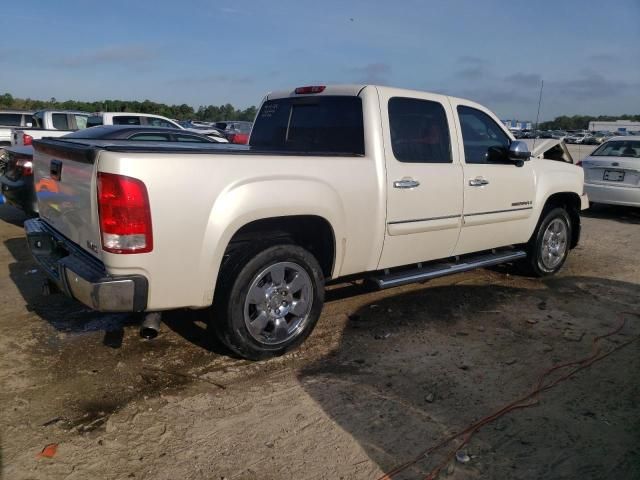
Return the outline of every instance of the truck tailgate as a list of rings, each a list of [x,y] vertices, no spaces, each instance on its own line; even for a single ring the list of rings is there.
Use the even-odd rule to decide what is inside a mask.
[[[96,186],[97,164],[96,159],[97,151],[90,146],[68,142],[59,142],[55,140],[34,141],[34,180],[40,216],[53,228],[83,249],[99,258],[100,235],[97,211]]]

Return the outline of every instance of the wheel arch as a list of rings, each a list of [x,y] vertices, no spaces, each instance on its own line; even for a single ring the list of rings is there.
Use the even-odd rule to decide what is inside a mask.
[[[294,244],[304,248],[314,255],[321,267],[325,278],[330,278],[335,270],[336,254],[336,238],[334,230],[330,222],[322,216],[311,214],[293,215],[263,218],[252,221],[239,228],[232,236],[225,251],[225,255],[235,248],[241,248],[246,245],[271,244],[281,242]]]
[[[206,229],[201,243],[199,280],[203,286],[203,306],[211,304],[222,265],[229,247],[246,238],[261,239],[267,234],[285,238],[288,231],[290,240],[307,245],[318,259],[326,277],[338,276],[344,259],[346,223],[342,198],[332,186],[320,180],[304,176],[291,175],[285,176],[253,178],[231,185],[217,196],[211,209]],[[326,243],[332,247],[320,247]]]
[[[558,192],[553,194],[552,194],[546,199],[538,221],[538,225],[540,224],[546,212],[553,208],[560,207],[565,209],[569,216],[571,223],[571,230],[572,236],[570,246],[571,250],[576,247],[580,239],[581,223],[580,217],[581,199],[577,193],[573,192]],[[538,228],[536,225],[536,230],[534,231],[534,235]]]

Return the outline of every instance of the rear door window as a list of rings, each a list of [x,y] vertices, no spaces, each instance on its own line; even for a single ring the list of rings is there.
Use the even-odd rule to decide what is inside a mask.
[[[441,103],[411,98],[394,97],[389,100],[388,108],[392,147],[395,158],[400,162],[415,163],[452,163],[449,130],[445,111]]]
[[[141,124],[141,120],[139,116],[114,116],[113,119],[113,125],[139,125]]]
[[[0,113],[0,126],[17,127],[21,126],[22,114]]]
[[[361,98],[352,96],[319,96],[315,97],[285,98],[266,101],[262,106],[252,130],[250,145],[257,148],[295,152],[358,155],[364,155],[364,130]]]
[[[70,130],[69,126],[67,114],[61,113],[52,113],[52,125],[54,129],[61,130]]]

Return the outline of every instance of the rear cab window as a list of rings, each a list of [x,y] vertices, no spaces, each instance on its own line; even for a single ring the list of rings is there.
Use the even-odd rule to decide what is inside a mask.
[[[325,96],[290,97],[270,100],[264,102],[254,124],[250,139],[250,146],[261,149],[284,151],[341,155],[364,155],[364,132],[362,100],[355,96]]]
[[[141,125],[141,120],[139,116],[114,116],[113,119],[113,125]]]
[[[148,125],[156,127],[169,128],[178,128],[177,126],[172,123],[160,118],[152,117],[145,117]]]
[[[22,114],[16,113],[17,114],[7,113],[0,113],[0,126],[17,127],[21,126]]]
[[[61,130],[69,130],[68,118],[66,113],[52,113],[52,125],[54,129]]]

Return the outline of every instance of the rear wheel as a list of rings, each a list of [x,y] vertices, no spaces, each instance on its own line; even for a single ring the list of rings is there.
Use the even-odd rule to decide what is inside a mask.
[[[562,206],[547,210],[527,246],[528,255],[525,264],[527,272],[540,277],[555,274],[561,269],[568,255],[572,234],[571,220],[568,213]]]
[[[322,270],[314,256],[304,249],[295,245],[277,245],[265,249],[252,256],[239,254],[228,262],[221,272],[214,302],[212,321],[218,336],[229,348],[245,358],[257,360],[280,355],[300,344],[312,331],[320,315],[324,298],[324,290]]]

